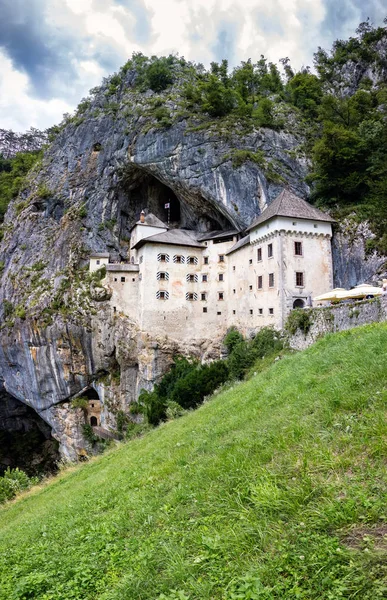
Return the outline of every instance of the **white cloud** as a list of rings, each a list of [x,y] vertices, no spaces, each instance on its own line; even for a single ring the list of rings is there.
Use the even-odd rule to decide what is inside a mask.
[[[0,127],[17,131],[24,131],[28,129],[32,126],[42,129],[48,127],[61,120],[63,114],[72,110],[72,107],[66,102],[58,98],[47,101],[35,99],[29,96],[29,82],[27,76],[14,70],[11,61],[0,51]]]

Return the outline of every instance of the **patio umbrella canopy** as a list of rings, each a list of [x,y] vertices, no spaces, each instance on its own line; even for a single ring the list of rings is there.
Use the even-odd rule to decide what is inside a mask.
[[[354,288],[343,293],[342,292],[343,296],[339,295],[342,299],[345,298],[359,298],[364,297],[369,295],[372,296],[381,296],[383,291],[381,287],[373,286],[369,284],[361,284],[354,287]]]
[[[318,302],[323,301],[330,301],[337,300],[338,298],[338,294],[339,294],[347,291],[343,288],[335,288],[335,289],[315,297],[314,300]]]

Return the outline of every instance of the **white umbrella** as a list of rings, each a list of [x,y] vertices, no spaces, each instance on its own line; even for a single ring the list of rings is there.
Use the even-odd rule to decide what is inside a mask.
[[[318,302],[323,301],[332,301],[338,299],[338,295],[347,291],[343,288],[335,288],[335,289],[315,297],[314,300]]]
[[[367,296],[381,296],[383,291],[381,287],[373,286],[369,284],[362,284],[355,286],[352,290],[347,290],[339,294],[339,299],[349,298],[361,298]]]

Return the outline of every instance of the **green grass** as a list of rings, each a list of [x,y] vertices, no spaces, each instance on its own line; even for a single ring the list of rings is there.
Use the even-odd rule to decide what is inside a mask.
[[[249,600],[340,599],[373,600],[387,597],[387,485],[386,481],[387,397],[387,326],[383,323],[328,336],[303,353],[287,356],[257,376],[222,393],[196,411],[163,426],[57,478],[43,488],[30,492],[0,511],[1,599],[91,599],[106,600],[131,599]]]

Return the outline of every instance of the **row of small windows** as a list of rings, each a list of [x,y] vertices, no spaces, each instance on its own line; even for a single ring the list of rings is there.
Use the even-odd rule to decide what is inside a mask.
[[[168,281],[169,279],[169,273],[167,272],[157,272],[157,280],[164,280]],[[198,282],[199,278],[198,274],[187,274],[186,277],[186,281],[189,282]],[[208,282],[208,274],[202,274],[201,277],[201,281],[204,282]],[[224,281],[224,274],[220,273],[219,275],[218,273],[218,281]],[[126,279],[124,278],[120,278],[124,281]]]
[[[270,315],[274,315],[274,308],[269,308],[268,310],[268,314]],[[263,315],[263,308],[258,308],[258,315]],[[250,315],[253,315],[254,313],[253,309],[250,309],[249,311]],[[236,310],[233,310],[233,315],[236,315]]]
[[[160,290],[156,292],[156,298],[161,300],[165,300],[169,299],[169,292],[165,290]],[[186,296],[186,300],[191,301],[196,301],[199,299],[199,295],[195,292],[187,292],[185,298]],[[200,295],[200,300],[203,301],[207,301],[207,292],[201,292]],[[218,292],[218,300],[222,301],[223,299],[224,301],[224,292]]]
[[[182,255],[173,255],[173,262],[177,264],[185,264],[183,263],[194,265],[198,265],[198,257],[194,256],[189,256],[185,257]],[[169,254],[163,253],[159,253],[157,256],[157,260],[160,262],[164,262],[168,263],[170,260]],[[225,262],[225,255],[218,255],[218,262],[222,263]],[[209,264],[209,257],[204,255],[203,260],[204,264]],[[140,262],[142,262],[143,256],[140,257]]]
[[[295,286],[298,287],[304,287],[305,283],[304,272],[295,272]],[[269,273],[268,278],[268,282],[269,288],[273,288],[275,285],[275,277],[274,273]],[[257,279],[257,284],[258,290],[264,289],[263,288],[263,277],[261,274]],[[249,289],[252,290],[252,286],[249,286]],[[235,289],[234,292],[235,294]]]
[[[294,241],[294,255],[297,256],[303,256],[303,253],[302,242],[298,241]],[[273,258],[274,256],[273,245],[274,244],[270,243],[267,246],[267,257],[269,258]],[[263,254],[262,247],[257,248],[257,261],[261,263]],[[252,260],[250,259],[249,263],[252,264]]]

